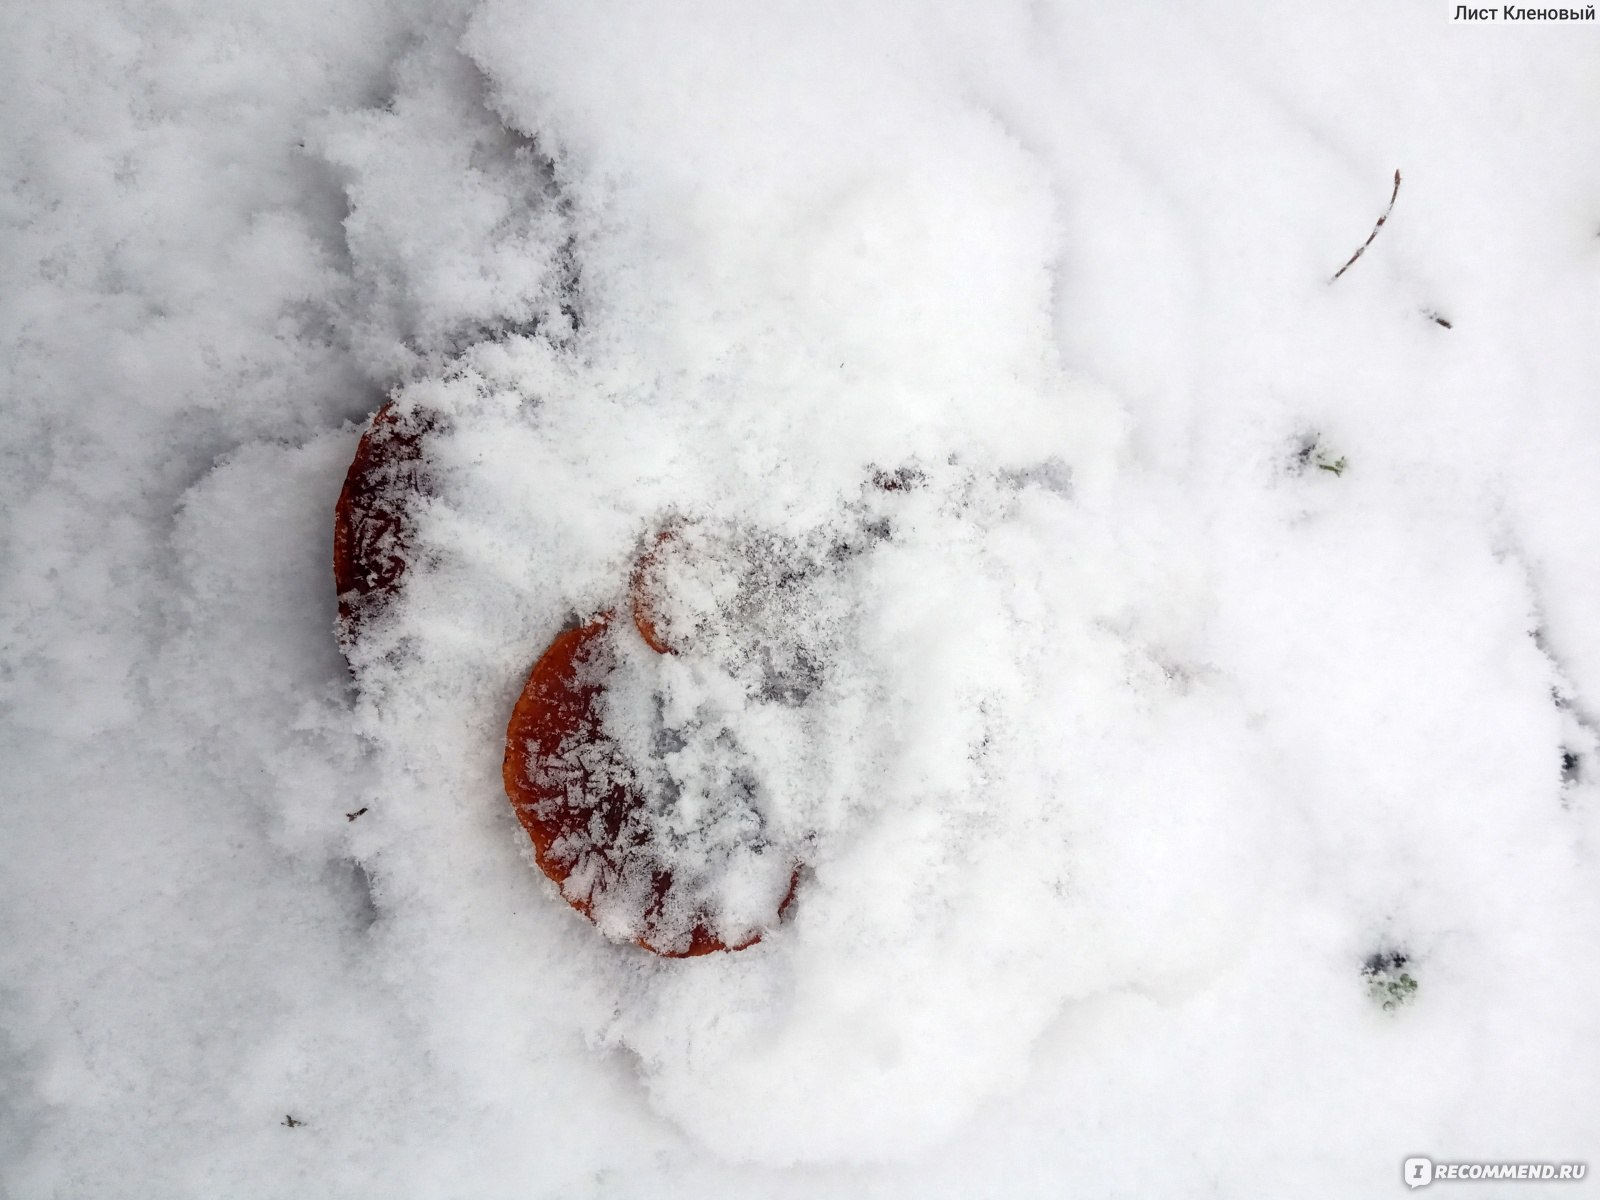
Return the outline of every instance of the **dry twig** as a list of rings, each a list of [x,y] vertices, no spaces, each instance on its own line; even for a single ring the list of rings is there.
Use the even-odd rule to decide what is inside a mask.
[[[1396,200],[1401,182],[1401,172],[1397,168],[1394,174],[1393,190],[1387,207],[1376,223],[1366,242],[1354,252],[1350,258],[1333,276],[1330,283],[1342,276],[1363,254],[1373,241],[1391,214]]]

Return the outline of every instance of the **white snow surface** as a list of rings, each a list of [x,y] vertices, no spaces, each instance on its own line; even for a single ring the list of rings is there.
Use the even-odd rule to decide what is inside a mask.
[[[61,3],[0,10],[4,563],[0,586],[0,1193],[20,1197],[832,1197],[1398,1195],[1403,1158],[1592,1161],[1600,1123],[1600,486],[1600,31],[1594,23],[1456,23],[1448,3],[680,2]],[[625,609],[632,567],[664,527],[701,546],[661,611],[686,652],[626,658],[607,721],[705,812],[740,774],[770,838],[805,862],[793,908],[748,951],[669,961],[601,933],[539,871],[500,784],[506,721],[532,663],[568,620]],[[331,514],[363,420],[386,398],[441,411],[404,590],[344,663],[334,638]],[[732,871],[720,886],[769,906],[782,877]],[[1386,205],[1400,169],[1394,213],[1349,272],[1331,282]],[[678,731],[675,752],[651,761],[653,720]]]

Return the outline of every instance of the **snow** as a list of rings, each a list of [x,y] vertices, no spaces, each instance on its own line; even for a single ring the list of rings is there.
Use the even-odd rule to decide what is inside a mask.
[[[1584,1162],[1600,1117],[1600,873],[1597,869],[1600,521],[1596,492],[1600,191],[1590,24],[1452,22],[1453,6],[726,3],[193,3],[12,6],[3,21],[5,274],[0,773],[0,1190],[18,1197],[276,1195],[572,1197],[1383,1194],[1408,1156]],[[614,620],[606,728],[677,809],[657,814],[747,950],[674,961],[629,945],[623,917],[586,922],[539,871],[500,780],[507,719],[535,660],[568,621],[627,611],[637,563],[660,548],[662,655]],[[384,401],[436,414],[404,586],[340,658],[330,564],[333,509],[363,421]],[[1331,283],[1387,203],[1399,167],[1395,210],[1359,261]],[[793,908],[761,924],[799,860]]]

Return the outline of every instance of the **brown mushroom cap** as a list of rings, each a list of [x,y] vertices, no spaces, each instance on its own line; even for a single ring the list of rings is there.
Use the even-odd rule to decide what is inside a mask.
[[[537,662],[514,709],[508,729],[503,772],[507,794],[534,847],[536,860],[576,910],[593,919],[593,892],[625,886],[628,873],[648,863],[650,893],[639,896],[635,944],[665,957],[689,957],[747,948],[762,940],[759,932],[735,944],[724,943],[702,918],[692,926],[687,946],[676,940],[669,944],[654,929],[674,883],[672,867],[646,843],[623,844],[632,813],[647,803],[635,783],[594,766],[571,750],[604,743],[599,703],[605,688],[603,639],[612,620],[609,612],[557,636]],[[563,843],[596,845],[603,865],[591,883],[591,896],[574,896],[564,889],[577,863],[573,854],[561,852]],[[794,899],[799,873],[797,866],[774,918],[780,917]]]
[[[335,511],[333,561],[342,639],[348,642],[363,622],[376,615],[399,588],[413,539],[413,528],[408,511],[410,501],[423,487],[425,437],[435,424],[433,414],[417,409],[401,411],[390,401],[378,409],[361,438],[344,483]]]
[[[560,887],[570,879],[576,861],[557,844],[581,838],[593,845],[599,832],[599,854],[606,867],[586,897],[565,896],[575,909],[593,919],[593,898],[642,862],[656,861],[634,923],[637,945],[665,957],[691,957],[746,948],[761,940],[759,932],[731,946],[718,938],[704,920],[694,924],[686,947],[676,938],[669,947],[653,930],[673,886],[673,874],[647,844],[622,845],[623,831],[636,826],[628,817],[646,801],[637,787],[612,775],[601,781],[574,764],[573,748],[603,742],[599,705],[606,684],[597,663],[610,613],[558,635],[535,665],[512,712],[503,769],[507,797],[532,842],[539,867]],[[400,588],[412,552],[415,529],[408,508],[426,484],[425,439],[438,423],[437,414],[421,409],[401,410],[391,401],[378,409],[360,440],[340,494],[334,520],[333,568],[338,598],[341,642],[348,647],[366,622],[378,615]],[[657,630],[652,589],[658,586],[655,555],[672,535],[664,531],[632,572],[630,605],[638,634],[658,653],[673,653]],[[798,881],[797,866],[776,916],[791,904]]]
[[[658,610],[662,585],[661,572],[663,554],[674,535],[670,528],[660,531],[650,549],[637,560],[630,579],[630,607],[634,623],[642,639],[658,654],[669,654],[677,652],[666,640]]]

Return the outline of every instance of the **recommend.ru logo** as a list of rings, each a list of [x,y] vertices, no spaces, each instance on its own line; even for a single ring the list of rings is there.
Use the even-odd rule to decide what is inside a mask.
[[[1442,1181],[1471,1180],[1492,1180],[1577,1181],[1585,1178],[1587,1167],[1585,1163],[1459,1161],[1455,1162],[1437,1162],[1427,1157],[1417,1156],[1406,1159],[1402,1166],[1402,1180],[1409,1188],[1416,1188]]]

